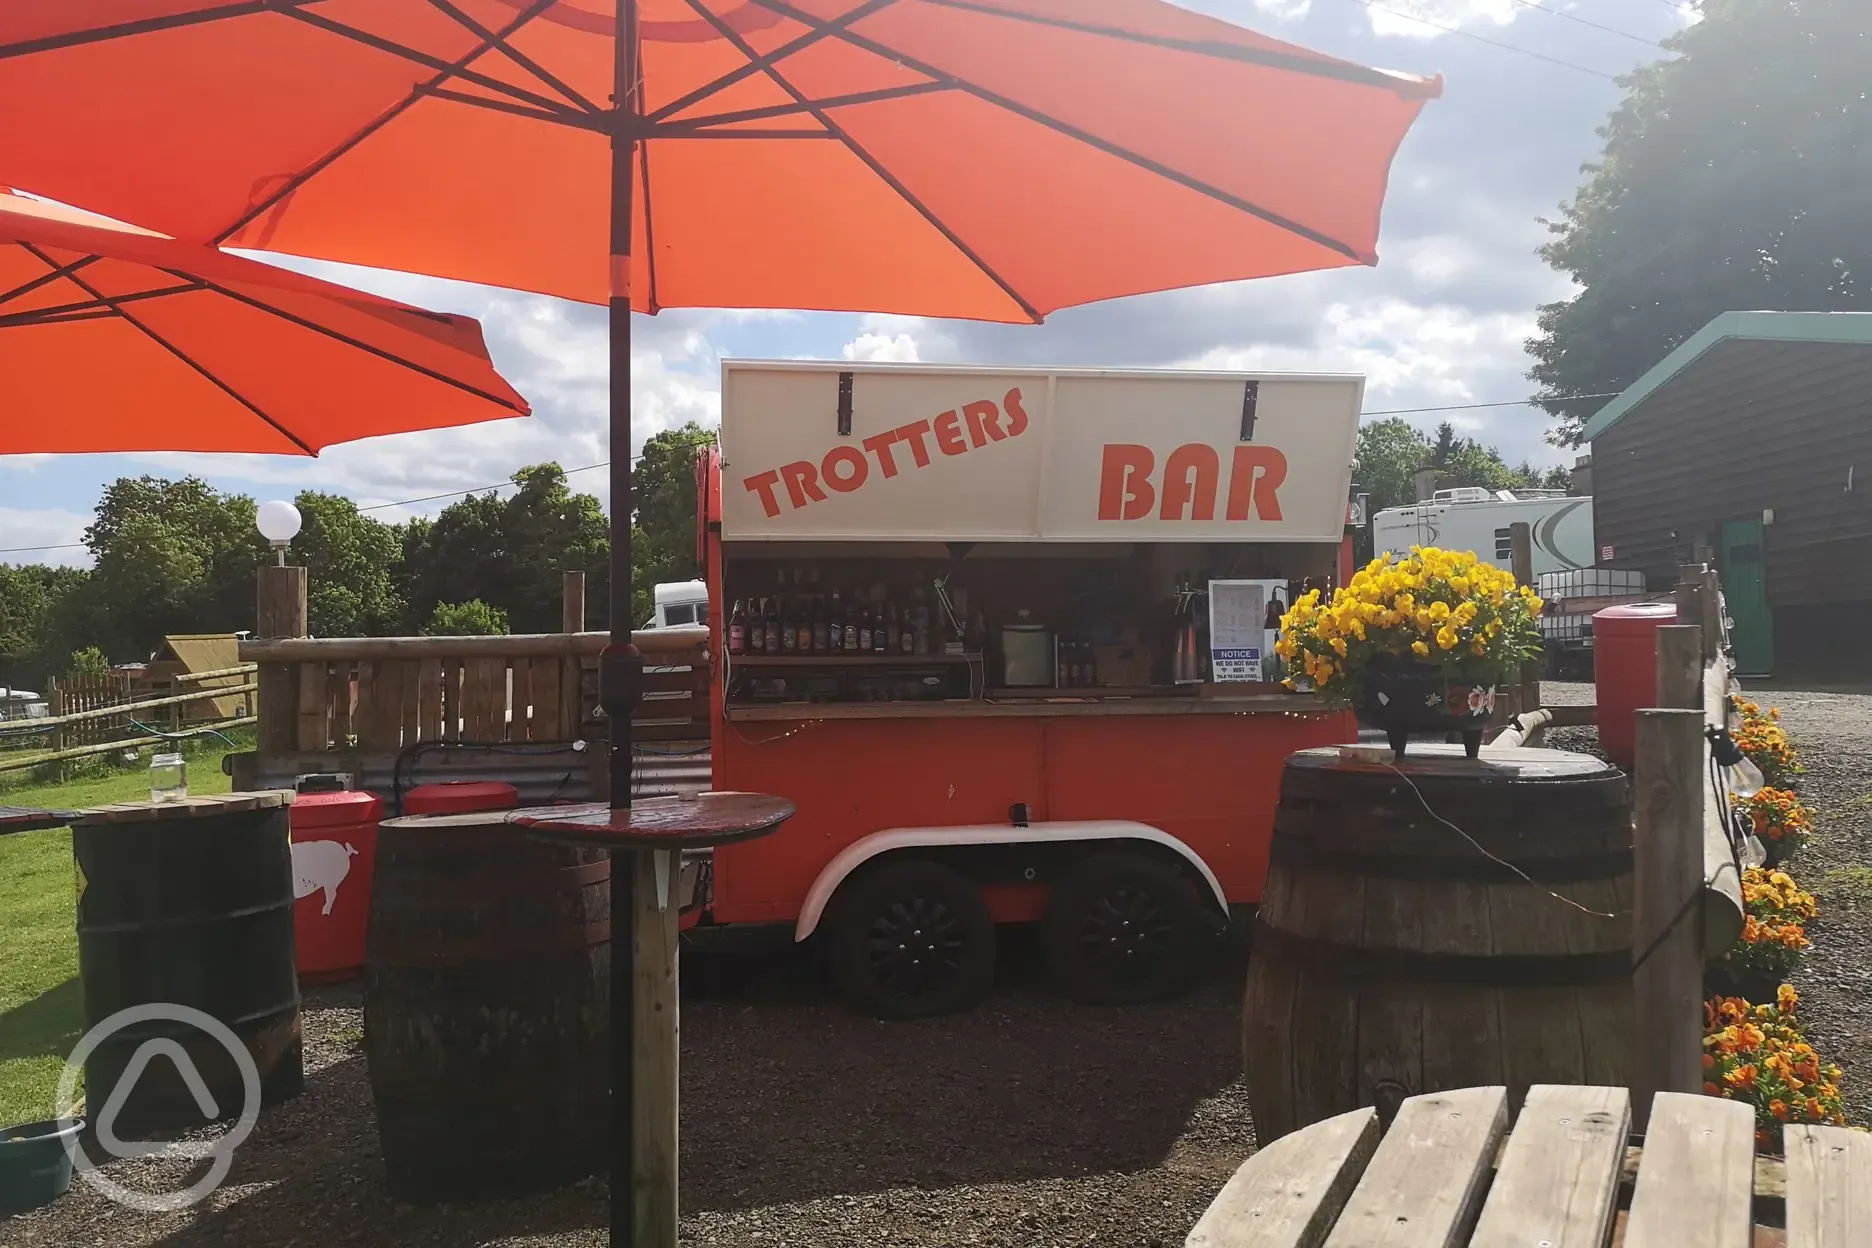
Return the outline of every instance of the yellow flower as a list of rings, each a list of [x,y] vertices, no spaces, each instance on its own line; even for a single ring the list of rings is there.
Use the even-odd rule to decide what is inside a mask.
[[[1334,651],[1342,657],[1346,655],[1348,647],[1346,642],[1343,637],[1335,636],[1330,639],[1329,644]]]
[[[1436,632],[1435,640],[1438,647],[1446,651],[1452,649],[1458,644],[1459,634],[1452,628],[1445,626]]]
[[[1420,640],[1411,643],[1411,651],[1420,657],[1427,657],[1430,653],[1430,648],[1424,641]]]

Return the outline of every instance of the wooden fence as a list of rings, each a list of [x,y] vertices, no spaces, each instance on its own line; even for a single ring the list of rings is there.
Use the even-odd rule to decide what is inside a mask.
[[[189,728],[221,729],[254,723],[250,702],[257,689],[252,664],[220,670],[183,674],[147,690],[132,692],[129,677],[122,673],[75,677],[55,682],[49,696],[50,717],[10,723],[0,740],[7,749],[0,756],[0,773],[129,749],[163,739],[160,723],[179,727],[182,709],[206,701],[200,682],[213,682],[214,697],[230,695],[240,699],[234,715],[206,722],[190,719]]]
[[[260,665],[258,750],[265,755],[339,753],[394,754],[428,742],[481,745],[602,739],[605,735],[597,704],[596,656],[608,639],[602,632],[481,637],[291,638],[242,642],[241,657]],[[708,662],[705,627],[638,633],[635,644],[647,655],[646,700],[633,719],[633,741],[707,740],[708,734]]]

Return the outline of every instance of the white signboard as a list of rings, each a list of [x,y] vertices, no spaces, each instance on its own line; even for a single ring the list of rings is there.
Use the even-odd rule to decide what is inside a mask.
[[[972,369],[907,366],[724,362],[723,369],[723,539],[969,540],[1338,542],[1342,536],[1363,380],[1352,376]]]

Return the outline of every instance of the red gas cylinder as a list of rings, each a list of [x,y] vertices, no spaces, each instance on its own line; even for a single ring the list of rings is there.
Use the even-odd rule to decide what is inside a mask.
[[[373,870],[382,803],[377,796],[360,790],[299,793],[290,809],[290,837],[296,901],[294,914],[298,969],[302,979],[314,982],[334,982],[355,977],[363,963]]]
[[[414,787],[403,795],[401,811],[403,815],[455,813],[465,813],[514,808],[518,806],[518,792],[515,786],[506,783],[461,781],[426,784]]]
[[[1594,662],[1600,747],[1613,762],[1630,772],[1635,751],[1635,710],[1656,705],[1656,633],[1659,626],[1677,623],[1676,606],[1671,601],[1624,604],[1605,608],[1594,615]]]

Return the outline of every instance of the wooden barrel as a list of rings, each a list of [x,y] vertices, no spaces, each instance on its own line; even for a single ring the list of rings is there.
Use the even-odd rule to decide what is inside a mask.
[[[1625,774],[1589,756],[1541,749],[1513,749],[1469,762],[1457,746],[1417,746],[1399,766],[1342,760],[1335,748],[1292,755],[1285,767],[1266,886],[1253,936],[1243,1020],[1244,1063],[1260,1145],[1315,1121],[1371,1104],[1389,1113],[1404,1096],[1482,1085],[1506,1085],[1516,1106],[1533,1083],[1629,1086],[1632,1039],[1631,960],[1632,828]]]
[[[592,1173],[600,1166],[609,1123],[609,860],[602,851],[549,845],[529,838],[498,811],[395,818],[381,824],[363,975],[366,1055],[390,1190],[403,1199],[426,1202],[505,1196],[555,1187]]]
[[[130,1009],[132,1021],[101,1037],[85,1057],[86,1097],[95,1117],[117,1102],[111,1127],[124,1139],[200,1126],[205,1118],[197,1092],[205,1087],[216,1117],[238,1116],[247,1105],[243,1056],[257,1073],[262,1107],[296,1095],[304,1085],[293,923],[294,895],[287,812],[291,793],[268,791],[115,805],[86,812],[73,828],[79,958],[87,1030]],[[179,1005],[225,1026],[239,1052],[175,1010]],[[193,1069],[185,1072],[178,1048]]]

